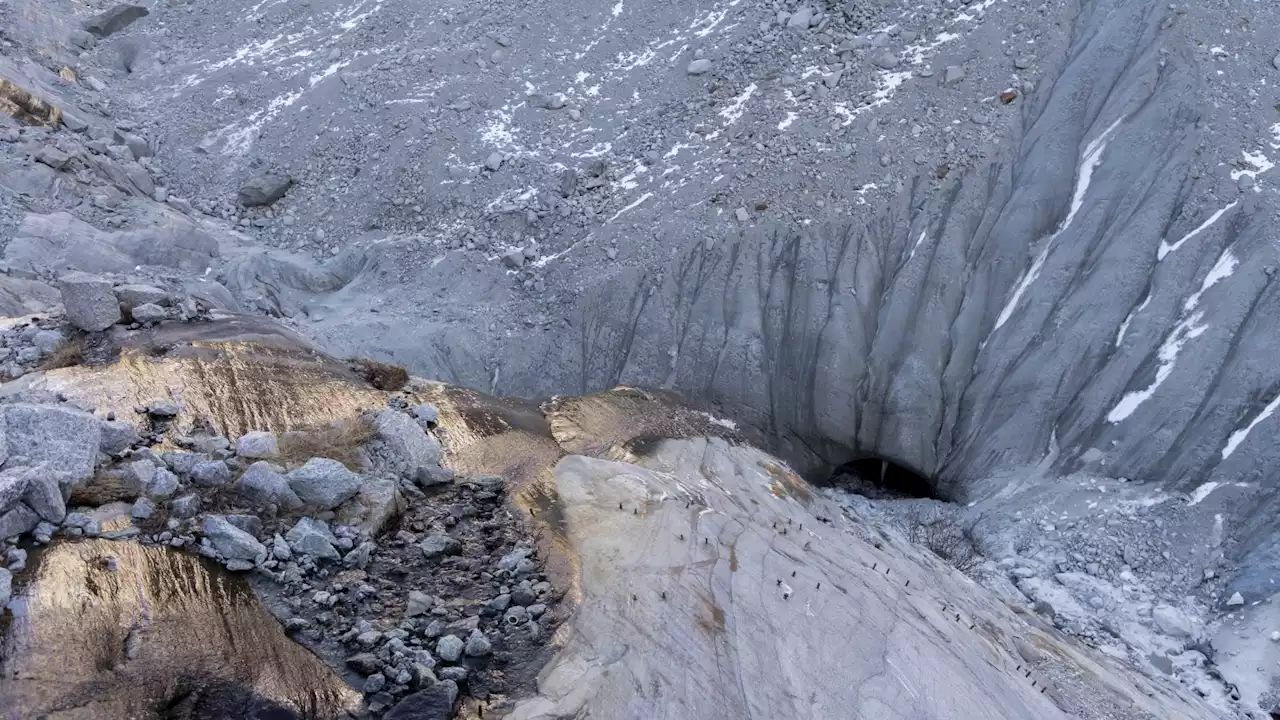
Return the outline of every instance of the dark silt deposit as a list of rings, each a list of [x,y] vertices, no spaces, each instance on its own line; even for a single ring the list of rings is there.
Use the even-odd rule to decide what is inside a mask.
[[[190,554],[132,543],[101,540],[58,544],[32,551],[28,569],[16,578],[13,601],[0,622],[0,697],[4,698],[4,718],[32,718],[338,718],[358,706],[359,697],[320,660],[288,638],[252,592],[246,579]]]

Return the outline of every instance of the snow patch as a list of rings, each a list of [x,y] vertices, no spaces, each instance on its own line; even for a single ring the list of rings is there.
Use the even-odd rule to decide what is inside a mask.
[[[1163,238],[1158,249],[1157,259],[1162,260],[1169,254],[1180,248],[1183,244],[1197,235],[1213,224],[1227,212],[1237,205],[1239,201],[1234,201],[1216,212],[1200,225],[1188,233],[1175,243],[1169,245]]]
[[[1220,486],[1219,482],[1210,481],[1203,484],[1196,488],[1192,493],[1187,506],[1193,506],[1198,504],[1208,497],[1208,495]]]
[[[1222,460],[1229,458],[1255,427],[1270,417],[1280,406],[1280,394],[1277,394],[1259,414],[1245,427],[1237,430],[1231,434],[1221,452]]]
[[[734,97],[732,101],[724,108],[719,111],[719,115],[724,118],[727,124],[731,124],[739,120],[745,111],[745,105],[755,93],[757,89],[757,85],[754,82],[745,88],[742,93]]]

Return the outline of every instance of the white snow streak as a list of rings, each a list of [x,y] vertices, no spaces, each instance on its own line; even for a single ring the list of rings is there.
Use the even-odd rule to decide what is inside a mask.
[[[1221,485],[1219,482],[1210,481],[1203,484],[1196,488],[1192,493],[1187,506],[1193,506],[1198,504],[1208,497],[1211,493]]]
[[[1222,450],[1221,456],[1224,461],[1233,453],[1255,427],[1270,417],[1280,406],[1280,393],[1268,403],[1268,404],[1246,427],[1237,430],[1230,435],[1226,444]]]
[[[613,215],[607,222],[607,224],[613,222],[623,214],[637,207],[651,197],[652,197],[653,193],[647,192],[643,194],[636,200]]]
[[[1119,118],[1097,138],[1087,145],[1077,175],[1077,180],[1068,215],[1057,230],[1045,241],[1044,246],[1031,266],[1021,279],[1013,294],[1002,310],[993,329],[997,330],[1010,318],[1022,296],[1039,275],[1056,238],[1067,229],[1082,206],[1094,171],[1100,164],[1109,136],[1118,126],[1124,118]]]
[[[1191,231],[1179,240],[1171,245],[1166,242],[1162,239],[1158,252],[1157,260],[1163,260],[1168,254],[1177,250],[1186,242],[1194,237],[1217,221],[1224,214],[1238,204],[1238,201],[1234,201],[1216,212],[1200,225]]]
[[[745,104],[753,95],[757,89],[757,85],[753,83],[749,85],[724,108],[719,111],[719,115],[725,119],[727,124],[731,124],[737,121],[741,117],[745,110]]]
[[[1157,352],[1159,363],[1153,383],[1144,389],[1126,393],[1107,416],[1107,421],[1113,424],[1121,422],[1133,414],[1141,404],[1154,395],[1155,391],[1166,381],[1173,371],[1179,354],[1187,342],[1203,334],[1208,328],[1208,324],[1199,324],[1205,313],[1195,311],[1201,298],[1206,291],[1218,282],[1230,276],[1239,264],[1229,249],[1224,251],[1205,278],[1200,289],[1185,301],[1181,319],[1166,337]]]
[[[777,128],[779,131],[786,130],[798,117],[798,113],[791,111],[787,111],[787,116],[782,121],[778,123]]]
[[[1117,335],[1115,342],[1115,347],[1120,347],[1129,326],[1135,315],[1143,311],[1147,306],[1152,298],[1149,291],[1147,295],[1139,306],[1126,317],[1119,329]]]

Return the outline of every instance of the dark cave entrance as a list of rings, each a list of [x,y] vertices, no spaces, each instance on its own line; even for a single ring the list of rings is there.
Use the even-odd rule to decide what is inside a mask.
[[[946,500],[939,496],[932,482],[923,475],[889,460],[877,457],[867,457],[844,463],[832,470],[828,484],[875,499],[924,498]]]

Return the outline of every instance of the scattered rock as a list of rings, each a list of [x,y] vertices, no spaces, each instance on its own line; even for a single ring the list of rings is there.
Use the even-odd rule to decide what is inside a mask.
[[[52,147],[43,147],[36,155],[37,161],[56,170],[62,170],[68,167],[71,159],[70,155]]]
[[[241,457],[253,459],[273,458],[279,455],[279,449],[276,435],[272,432],[260,431],[246,433],[236,441],[236,454]]]
[[[137,443],[140,439],[132,424],[121,421],[102,421],[100,425],[100,438],[99,449],[102,453],[113,456],[119,455]]]
[[[503,254],[502,259],[505,266],[511,269],[518,269],[523,266],[525,259],[525,254],[523,248],[515,248]]]
[[[1001,92],[998,97],[1002,104],[1011,104],[1017,97],[1017,92],[1012,90],[1006,90],[1008,91]]]
[[[807,30],[810,26],[814,11],[808,7],[801,7],[794,12],[788,19],[786,24],[788,28],[803,30]]]
[[[141,520],[150,518],[154,512],[155,508],[154,502],[146,497],[143,497],[136,500],[133,505],[131,511],[131,517]]]
[[[1234,592],[1229,598],[1226,603],[1228,607],[1237,607],[1246,604],[1240,592]]]
[[[116,286],[113,291],[121,306],[126,312],[132,312],[133,308],[146,304],[151,304],[163,306],[170,304],[171,298],[166,291],[152,286],[136,284]]]
[[[335,547],[338,541],[324,522],[307,517],[303,517],[286,533],[285,538],[294,552],[308,555],[316,559],[333,560],[338,560],[340,556]]]
[[[427,435],[420,425],[406,414],[392,409],[387,409],[376,414],[373,422],[376,438],[365,447],[371,463],[376,471],[391,474],[408,479],[415,478],[419,468],[438,465],[441,457],[441,447],[435,439]]]
[[[871,61],[872,64],[882,69],[892,69],[897,67],[899,63],[898,57],[889,50],[884,50],[872,56]]]
[[[12,590],[12,576],[9,570],[5,569],[0,569],[0,613],[7,606],[11,598]],[[448,716],[440,716],[447,720]],[[452,705],[450,703],[450,713],[452,709]],[[414,716],[404,716],[408,718]]]
[[[167,319],[167,313],[165,309],[157,305],[149,303],[145,303],[135,307],[131,312],[131,316],[134,322],[140,323],[146,325],[157,323]]]
[[[426,538],[419,546],[422,551],[425,558],[430,559],[434,559],[445,555],[456,554],[461,550],[461,543],[456,539],[444,534],[435,534]]]
[[[11,507],[8,511],[0,513],[0,540],[20,535],[29,532],[41,522],[38,514],[24,503],[20,502]]]
[[[169,517],[177,519],[186,519],[191,518],[199,513],[201,506],[200,496],[193,494],[189,494],[174,499],[169,502]]]
[[[43,520],[56,523],[62,522],[66,515],[66,506],[63,491],[64,486],[69,496],[71,484],[66,473],[51,470],[44,466],[26,469],[28,476],[23,502],[34,511]]]
[[[23,456],[29,466],[45,466],[48,470],[68,473],[72,484],[82,482],[92,476],[101,441],[101,428],[98,420],[89,414],[72,408],[42,405],[14,404],[3,407],[3,437],[6,441],[7,454],[0,447],[0,462],[7,457]]]
[[[465,645],[465,654],[469,657],[484,657],[492,654],[492,647],[491,643],[485,635],[478,629],[472,631]]]
[[[501,166],[503,162],[503,156],[500,152],[494,151],[487,156],[484,164],[486,169],[492,172],[496,172]]]
[[[408,597],[406,606],[405,617],[416,617],[428,613],[433,605],[433,597],[419,591],[410,591]]]
[[[190,479],[196,486],[208,488],[220,487],[230,483],[231,479],[230,471],[226,463],[220,460],[209,460],[195,464],[190,473]]]
[[[428,688],[407,696],[383,716],[384,720],[448,720],[453,717],[453,709],[457,699],[458,687],[454,681],[446,679],[432,685]]]
[[[381,663],[373,653],[359,653],[346,659],[345,663],[347,667],[362,675],[367,676],[372,675],[380,671],[382,667]]]
[[[203,533],[217,551],[226,559],[251,561],[261,555],[266,555],[266,548],[253,536],[230,523],[225,517],[217,515],[208,515],[203,524]]]
[[[59,287],[67,321],[80,329],[90,332],[97,332],[103,330],[120,321],[121,317],[118,302],[112,290],[111,282],[100,277],[82,272],[71,272],[59,278]]]
[[[177,476],[165,468],[157,468],[146,487],[146,494],[152,498],[161,499],[166,499],[172,496],[177,490],[179,486],[179,482]]]
[[[967,76],[962,66],[948,66],[944,69],[943,78],[943,85],[951,85],[961,81]]]
[[[266,461],[254,462],[243,474],[236,485],[237,492],[251,501],[261,505],[274,504],[290,509],[297,509],[304,504],[292,489],[284,476],[279,473]]]
[[[268,171],[256,175],[245,182],[238,191],[238,201],[246,207],[270,205],[283,197],[294,182],[291,177],[285,174]]]
[[[465,647],[463,641],[452,635],[445,635],[437,642],[436,649],[436,655],[446,662],[457,662],[462,655]]]
[[[687,67],[687,73],[690,75],[700,75],[709,71],[712,67],[712,61],[707,58],[693,60]]]
[[[290,487],[302,502],[324,509],[332,509],[354,496],[360,490],[360,477],[335,460],[322,458],[313,458],[302,466],[288,473],[287,478]]]
[[[144,6],[131,4],[119,4],[85,22],[85,30],[100,38],[104,38],[122,30],[141,18],[146,17],[150,11]]]

